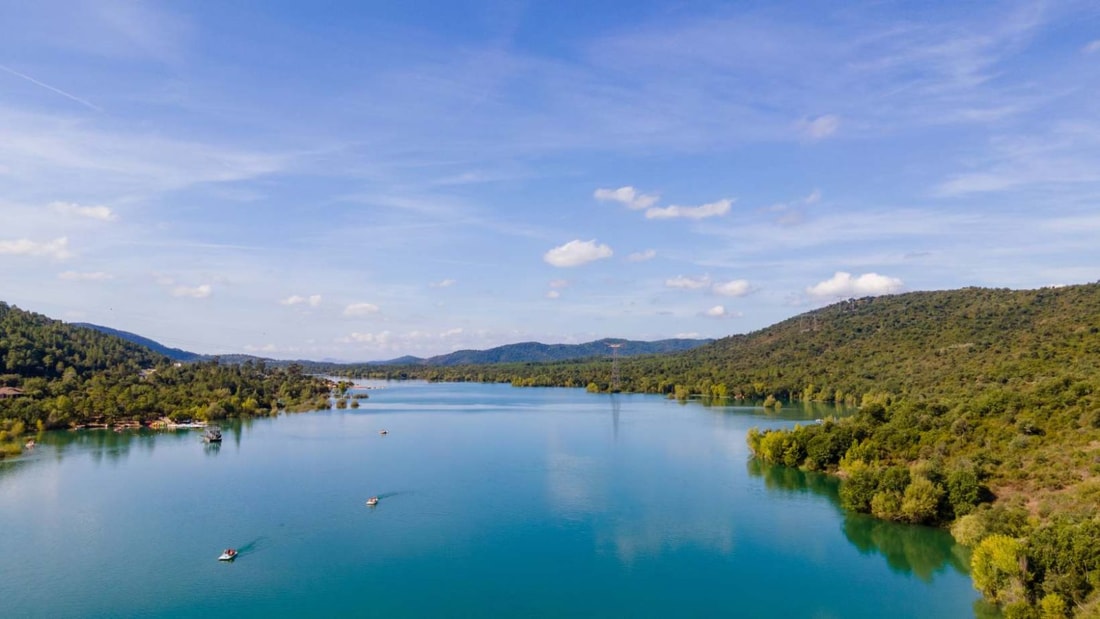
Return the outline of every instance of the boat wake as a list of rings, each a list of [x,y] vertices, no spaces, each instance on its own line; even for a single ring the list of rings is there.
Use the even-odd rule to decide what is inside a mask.
[[[253,553],[263,549],[263,542],[266,538],[266,536],[262,536],[236,548],[237,549],[237,556],[240,556]]]

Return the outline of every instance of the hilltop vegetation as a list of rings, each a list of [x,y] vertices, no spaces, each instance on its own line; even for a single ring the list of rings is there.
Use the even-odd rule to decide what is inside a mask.
[[[324,380],[304,374],[299,366],[272,369],[261,362],[226,365],[215,360],[189,364],[174,363],[168,358],[116,336],[68,324],[0,303],[0,387],[8,387],[8,397],[0,398],[0,442],[4,443],[3,453],[17,453],[20,436],[27,428],[48,429],[93,424],[143,423],[164,417],[211,420],[238,415],[266,414],[284,408],[294,409],[324,406],[331,386]]]
[[[195,361],[201,359],[205,356],[177,348],[168,347],[154,340],[129,332],[89,323],[69,323],[73,326],[90,329],[115,336],[143,347],[155,353],[176,361]]]
[[[959,541],[974,548],[973,573],[976,586],[1013,616],[1100,616],[1100,355],[1100,284],[1033,290],[963,289],[844,301],[791,319],[753,333],[731,337],[679,354],[620,360],[618,385],[613,385],[610,358],[552,364],[375,369],[375,374],[443,380],[509,381],[518,386],[585,386],[596,392],[611,388],[717,401],[742,397],[778,407],[791,400],[832,402],[860,405],[857,415],[783,432],[752,432],[748,439],[755,454],[765,461],[842,475],[841,500],[847,508],[892,520],[950,526]]]

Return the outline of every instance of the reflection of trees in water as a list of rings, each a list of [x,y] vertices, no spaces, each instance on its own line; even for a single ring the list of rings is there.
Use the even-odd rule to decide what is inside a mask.
[[[32,461],[28,458],[24,457],[25,458],[8,459],[0,460],[0,482],[3,482],[5,477],[13,476],[17,474],[22,470],[30,465]]]
[[[762,477],[766,488],[773,491],[780,491],[788,493],[803,494],[809,493],[829,497],[840,512],[838,494],[839,482],[837,478],[819,473],[807,472],[794,468],[766,464],[755,458],[750,458],[747,465],[750,475],[757,477]]]
[[[752,457],[747,464],[749,475],[762,478],[767,489],[774,492],[801,494],[810,493],[826,497],[843,517],[842,529],[848,541],[864,554],[877,553],[884,556],[889,567],[896,572],[915,575],[923,581],[930,581],[935,573],[950,567],[963,574],[968,574],[969,557],[965,548],[957,544],[947,531],[924,526],[909,525],[881,520],[870,516],[844,511],[839,504],[838,491],[840,480],[832,476],[764,463]]]
[[[125,460],[134,448],[151,454],[159,441],[194,443],[202,444],[202,431],[197,429],[152,430],[143,428],[118,431],[107,429],[61,430],[38,433],[36,439],[38,443],[37,451],[7,464],[18,463],[30,464],[47,454],[59,462],[71,451],[89,456],[95,464],[115,463]],[[250,422],[222,423],[224,430],[232,435],[238,446],[245,428]],[[206,455],[216,455],[218,450],[209,448],[217,443],[206,444]],[[5,468],[2,474],[11,472],[10,468]]]
[[[883,555],[892,570],[907,574],[911,573],[928,583],[935,573],[949,566],[964,574],[968,573],[968,558],[963,547],[956,544],[950,534],[942,530],[924,526],[901,524],[882,520],[863,514],[845,513],[843,529],[847,539],[863,553],[877,552]]]

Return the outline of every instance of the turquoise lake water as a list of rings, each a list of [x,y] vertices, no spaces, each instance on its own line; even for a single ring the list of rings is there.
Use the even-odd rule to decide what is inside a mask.
[[[575,389],[521,389],[495,384],[376,383],[360,409],[288,415],[223,425],[225,440],[220,447],[203,445],[200,430],[49,432],[27,457],[0,463],[0,615],[14,617],[246,616],[505,617],[974,617],[977,594],[969,583],[964,552],[943,531],[881,522],[843,512],[837,504],[835,479],[756,464],[744,443],[748,428],[787,426],[823,412],[794,409],[767,415],[763,408],[683,404],[654,396],[591,394]],[[223,547],[241,550],[233,564],[216,561]],[[382,499],[373,509],[363,502],[373,494]]]

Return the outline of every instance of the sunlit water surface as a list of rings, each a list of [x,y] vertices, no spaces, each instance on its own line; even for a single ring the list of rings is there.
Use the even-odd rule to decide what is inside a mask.
[[[973,617],[976,594],[965,572],[965,555],[942,530],[885,523],[842,512],[836,501],[835,479],[760,465],[751,459],[744,440],[748,428],[787,426],[825,413],[801,408],[766,415],[763,408],[683,404],[653,396],[592,394],[570,389],[521,389],[495,384],[374,383],[360,409],[291,415],[227,425],[221,447],[203,445],[200,430],[164,432],[48,432],[29,456],[0,464],[0,614],[13,617],[176,616],[563,617]],[[241,549],[234,563],[216,561],[223,547]],[[364,505],[372,494],[382,499],[375,508]]]

